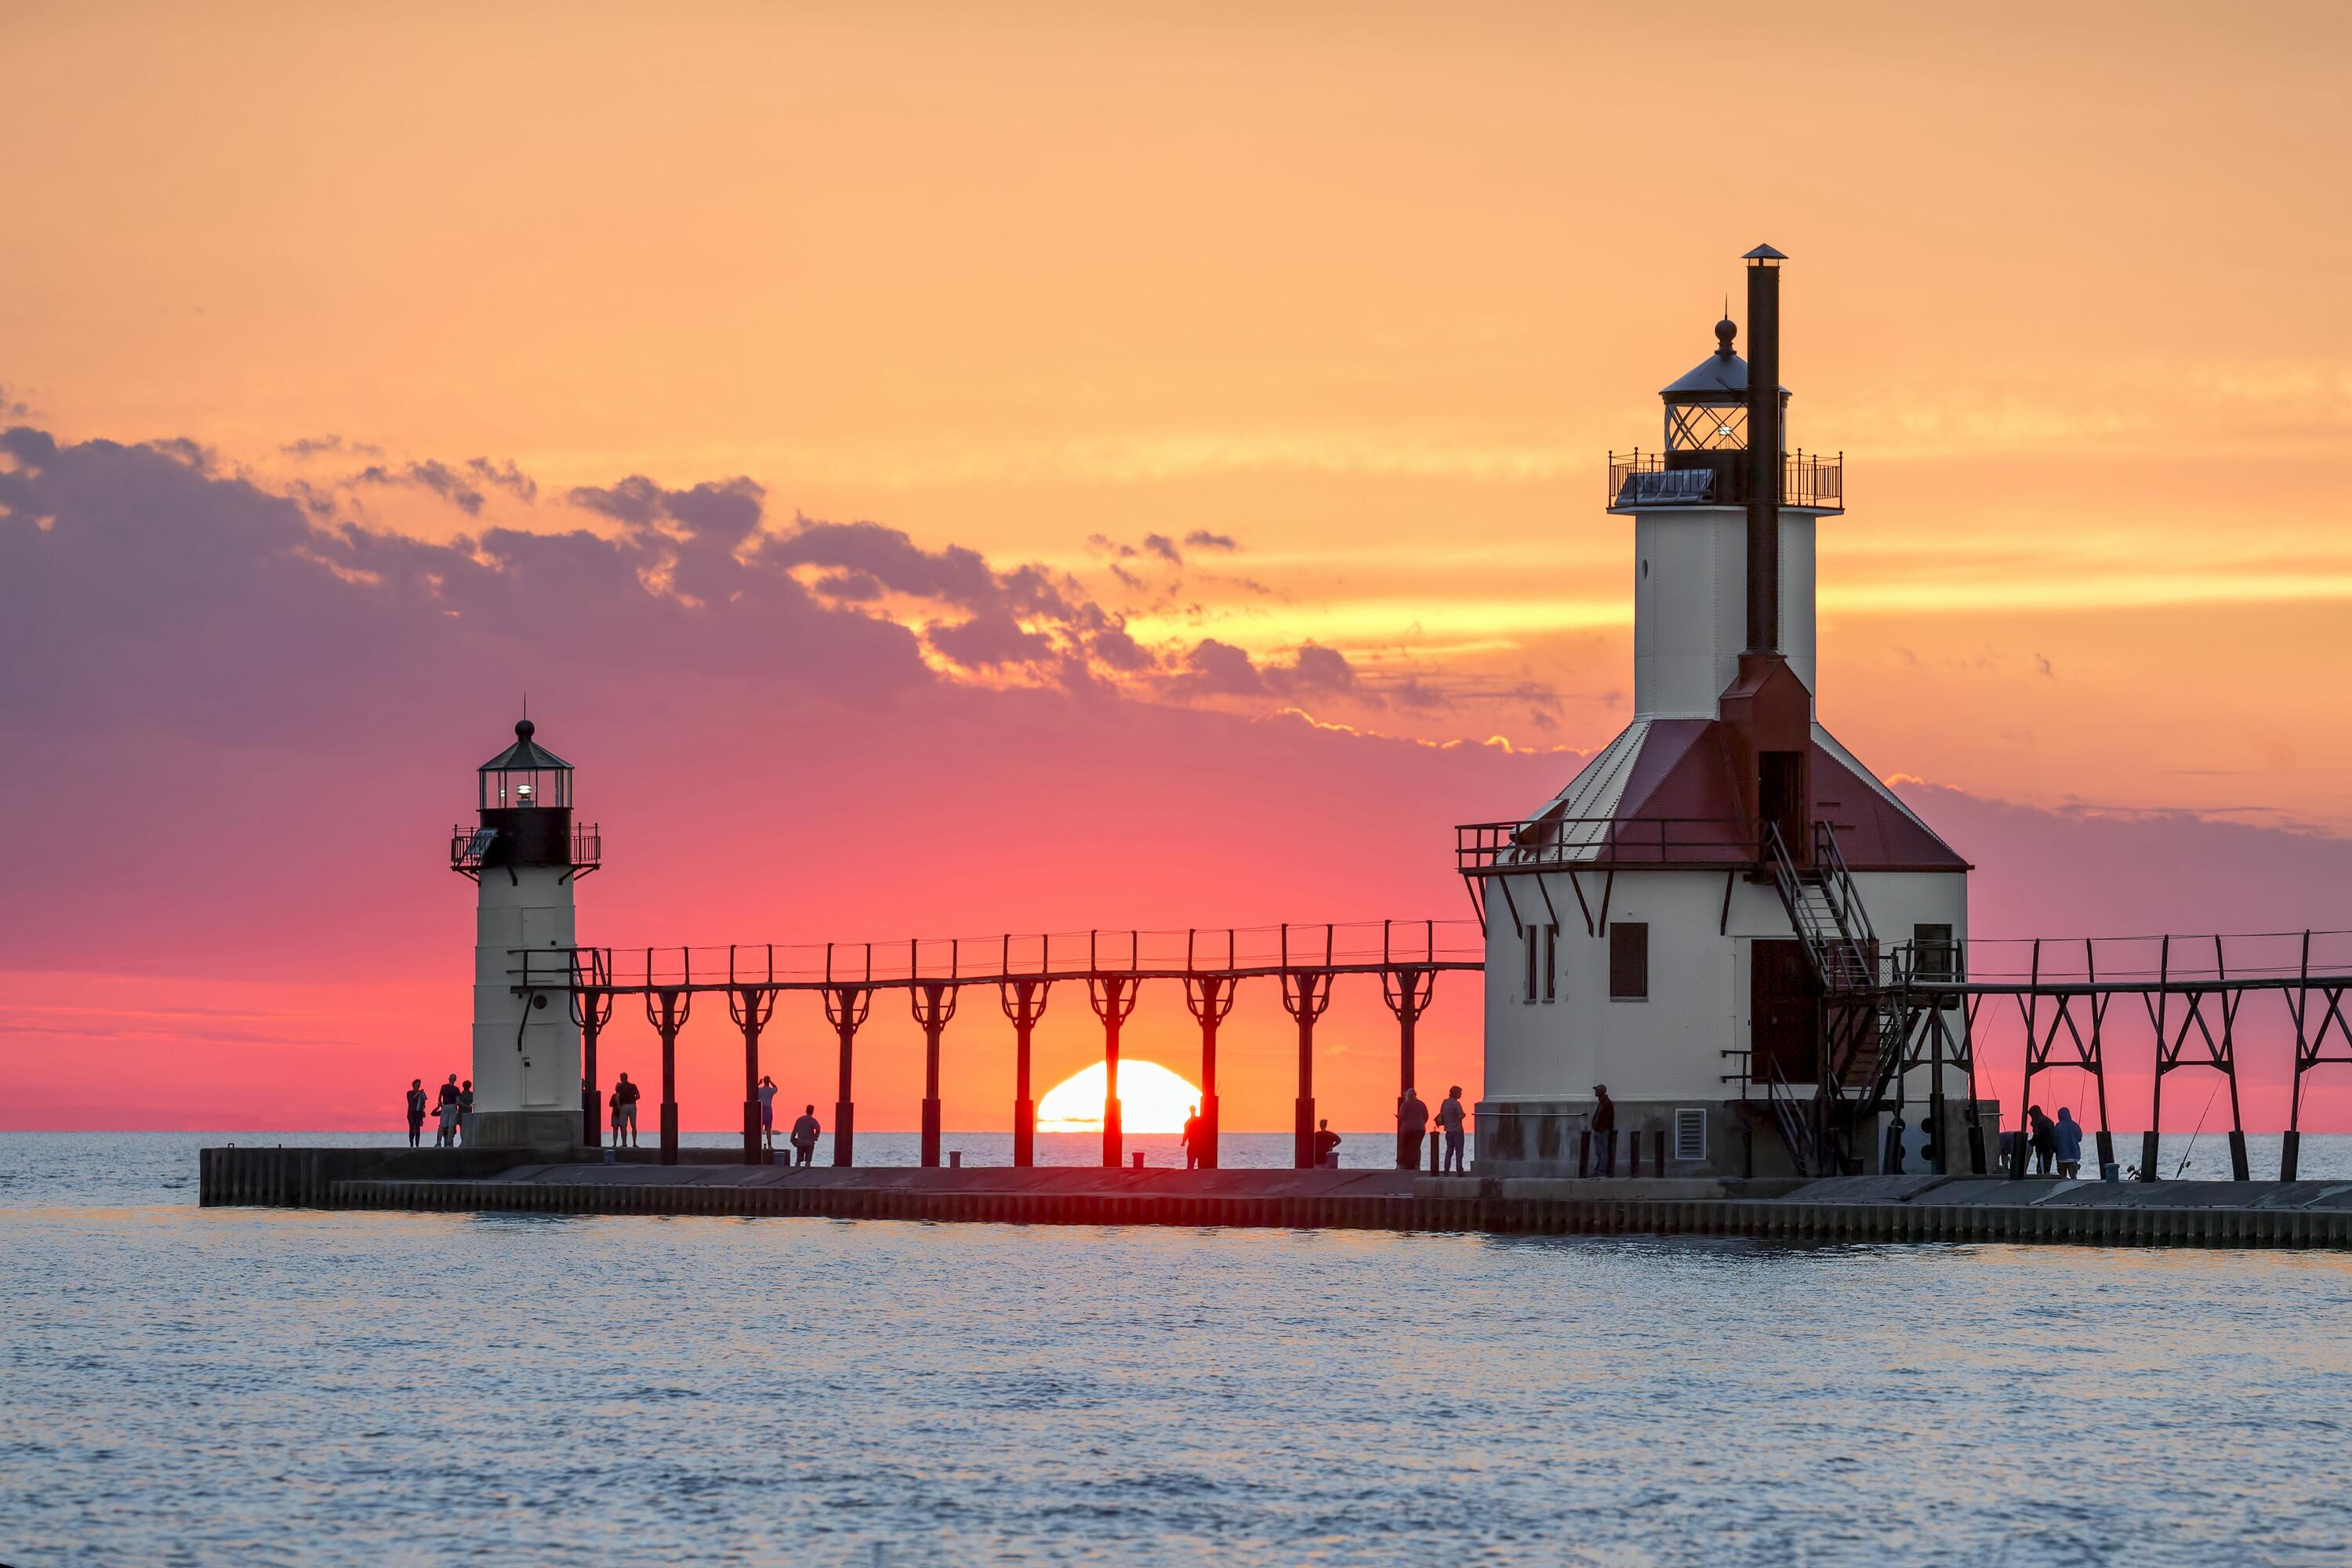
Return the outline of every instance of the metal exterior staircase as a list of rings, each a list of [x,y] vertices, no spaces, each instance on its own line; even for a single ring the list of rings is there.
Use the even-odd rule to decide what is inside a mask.
[[[1792,928],[1802,942],[1822,994],[1822,1062],[1810,1120],[1792,1114],[1797,1105],[1784,1083],[1765,1086],[1784,1139],[1801,1173],[1834,1173],[1852,1167],[1853,1133],[1872,1126],[1900,1073],[1909,1022],[1893,990],[1880,982],[1877,935],[1829,823],[1812,824],[1811,865],[1800,868],[1775,825],[1763,826],[1762,852]]]

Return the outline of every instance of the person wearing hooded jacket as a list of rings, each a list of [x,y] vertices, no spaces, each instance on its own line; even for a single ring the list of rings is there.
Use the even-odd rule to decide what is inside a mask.
[[[2070,1108],[2062,1107],[2053,1126],[2056,1162],[2060,1177],[2070,1181],[2078,1179],[2082,1154],[2083,1127],[2072,1116]]]

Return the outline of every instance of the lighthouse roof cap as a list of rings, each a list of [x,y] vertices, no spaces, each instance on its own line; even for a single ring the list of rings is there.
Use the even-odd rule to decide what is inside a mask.
[[[572,765],[537,742],[534,724],[526,717],[515,725],[516,741],[513,744],[480,766],[479,773],[570,770]]]
[[[1719,351],[1661,390],[1661,397],[1673,402],[1735,401],[1745,398],[1748,381],[1748,364],[1742,357]],[[1784,402],[1792,395],[1784,384],[1780,389]]]

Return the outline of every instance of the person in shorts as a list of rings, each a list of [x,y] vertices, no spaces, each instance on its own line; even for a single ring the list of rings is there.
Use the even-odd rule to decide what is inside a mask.
[[[814,1114],[814,1104],[804,1106],[803,1114],[796,1120],[790,1132],[790,1141],[795,1152],[794,1163],[798,1166],[811,1166],[814,1152],[821,1130],[819,1122]]]
[[[614,1130],[616,1147],[625,1130],[631,1148],[638,1146],[637,1107],[642,1092],[625,1072],[620,1074],[613,1094]]]
[[[774,1126],[773,1101],[778,1090],[771,1077],[763,1075],[757,1087],[757,1095],[762,1146],[772,1152]]]

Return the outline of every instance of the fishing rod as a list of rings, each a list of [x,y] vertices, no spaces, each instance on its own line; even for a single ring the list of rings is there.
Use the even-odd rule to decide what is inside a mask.
[[[2200,1113],[2200,1118],[2184,1152],[2175,1175],[2176,1181],[2185,1170],[2197,1136],[2200,1134],[2204,1121],[2218,1095],[2221,1083],[2218,1079],[2209,1096],[2208,1104]]]

